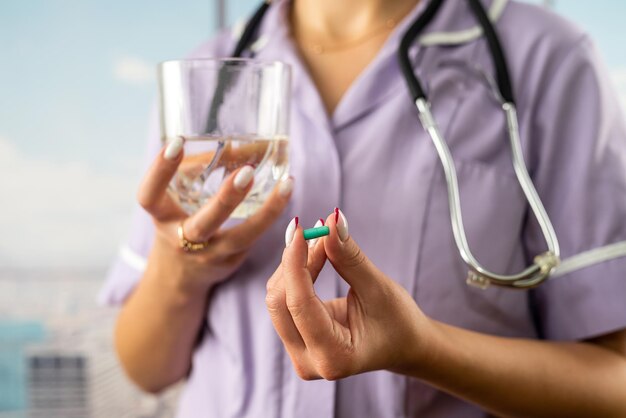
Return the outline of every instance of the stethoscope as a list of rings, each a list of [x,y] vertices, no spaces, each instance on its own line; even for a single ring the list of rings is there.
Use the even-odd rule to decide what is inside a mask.
[[[462,258],[469,268],[467,283],[482,288],[487,288],[490,284],[523,289],[535,287],[547,279],[560,262],[560,249],[554,229],[541,200],[533,184],[524,161],[520,138],[516,107],[507,63],[496,31],[479,0],[467,0],[472,11],[483,31],[495,66],[496,78],[493,88],[505,114],[515,174],[530,207],[539,224],[548,248],[547,251],[534,257],[533,264],[518,273],[510,275],[503,275],[492,272],[483,267],[470,250],[463,224],[457,174],[450,150],[430,110],[431,105],[418,79],[413,70],[409,56],[409,48],[434,18],[442,5],[444,0],[431,0],[425,10],[410,26],[402,38],[398,51],[400,67],[419,115],[420,122],[435,146],[444,170],[447,187],[450,215],[455,243]],[[247,24],[233,52],[232,57],[239,57],[250,46],[266,12],[272,0],[266,0],[257,10]],[[221,94],[216,94],[213,101],[212,110],[216,111],[221,101]]]

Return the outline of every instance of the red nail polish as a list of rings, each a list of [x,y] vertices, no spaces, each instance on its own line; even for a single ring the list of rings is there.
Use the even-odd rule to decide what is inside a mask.
[[[325,226],[325,222],[324,219],[320,218],[319,219],[320,223],[321,221],[322,226]]]
[[[297,228],[299,224],[299,217],[296,216],[295,219],[295,228]]]
[[[335,207],[334,211],[335,215],[335,222],[337,225],[339,218],[339,208]]]

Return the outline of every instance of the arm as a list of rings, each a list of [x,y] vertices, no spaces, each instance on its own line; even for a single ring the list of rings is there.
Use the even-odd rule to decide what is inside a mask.
[[[157,393],[183,378],[189,370],[195,342],[200,330],[206,310],[207,290],[198,289],[195,294],[180,288],[175,280],[169,281],[164,279],[178,277],[171,264],[157,263],[156,259],[165,259],[174,251],[163,248],[166,244],[159,243],[158,238],[151,253],[146,272],[134,291],[121,309],[117,322],[115,332],[116,349],[121,362],[128,375],[139,387],[148,392]]]
[[[253,181],[251,167],[245,167],[232,173],[225,181],[217,195],[190,218],[167,194],[168,184],[182,161],[182,143],[177,146],[173,143],[166,150],[162,150],[145,177],[139,192],[138,201],[154,219],[156,234],[144,276],[121,310],[115,329],[115,345],[122,365],[131,379],[145,391],[158,392],[186,376],[190,368],[193,351],[206,311],[206,303],[210,290],[215,284],[228,278],[243,262],[251,245],[275,220],[286,206],[291,192],[292,180],[288,179],[279,184],[260,210],[244,222],[229,229],[222,229],[221,225],[249,192]],[[195,242],[210,242],[203,251],[187,253],[180,248],[176,229],[184,221],[184,237]]]
[[[425,380],[440,389],[477,404],[494,413],[505,416],[534,417],[588,417],[592,416],[615,417],[626,416],[626,331],[619,331],[594,341],[565,343],[504,338],[480,334],[433,321],[427,338],[431,341],[426,355],[422,356],[417,351],[401,372]]]
[[[299,228],[283,254],[283,261],[268,283],[267,305],[275,327],[287,349],[298,374],[304,379],[323,378],[332,380],[367,371],[385,369],[419,378],[440,389],[474,403],[498,415],[526,417],[553,417],[626,416],[626,330],[588,342],[563,343],[494,337],[442,324],[425,316],[405,290],[378,270],[347,233],[347,224],[344,217],[331,217],[326,221],[331,233],[308,250]],[[346,298],[323,302],[315,294],[313,283],[327,258],[351,288]]]

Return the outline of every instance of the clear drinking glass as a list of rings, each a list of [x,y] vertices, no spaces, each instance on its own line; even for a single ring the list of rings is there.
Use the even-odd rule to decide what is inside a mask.
[[[183,161],[170,185],[171,190],[184,210],[192,214],[217,192],[222,182],[231,172],[247,164],[255,166],[254,186],[230,217],[245,218],[255,212],[262,204],[278,181],[288,176],[288,135],[290,84],[290,67],[282,62],[260,62],[253,59],[207,59],[167,61],[158,65],[158,74],[160,97],[160,114],[162,141],[167,142],[177,137],[183,137],[185,141]]]

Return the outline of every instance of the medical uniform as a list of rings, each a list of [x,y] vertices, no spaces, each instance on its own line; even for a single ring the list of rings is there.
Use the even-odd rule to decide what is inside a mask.
[[[376,265],[413,295],[421,309],[434,319],[479,332],[507,337],[579,340],[626,328],[626,229],[626,124],[607,74],[588,36],[562,19],[538,7],[512,1],[484,0],[499,33],[509,64],[518,105],[522,144],[529,170],[559,236],[563,258],[612,244],[579,260],[585,267],[562,275],[529,292],[493,287],[482,290],[465,285],[466,268],[453,241],[444,176],[434,148],[421,126],[399,68],[396,51],[405,28],[427,5],[423,0],[395,30],[375,58],[344,95],[330,118],[288,34],[288,0],[273,3],[262,25],[254,54],[260,60],[282,60],[293,66],[290,162],[296,184],[290,207],[254,247],[241,269],[213,290],[206,318],[207,330],[193,357],[193,367],[180,401],[179,417],[478,417],[486,415],[480,409],[408,377],[384,371],[366,373],[335,382],[299,380],[271,322],[264,303],[266,282],[280,262],[285,227],[294,215],[307,227],[339,206],[348,218],[351,234]],[[543,238],[514,176],[504,114],[483,80],[472,67],[493,75],[493,63],[466,2],[447,1],[411,52],[415,70],[425,84],[437,120],[451,148],[457,166],[463,212],[469,243],[478,259],[492,271],[515,273],[533,261],[528,259],[546,250]],[[148,254],[154,230],[147,214],[138,213],[127,248],[114,266],[101,294],[102,302],[121,304],[141,277],[142,258]],[[347,285],[327,266],[315,285],[322,300],[346,295]],[[192,57],[228,56],[237,39],[230,31],[200,47]],[[157,131],[150,137],[152,158],[161,146]]]

